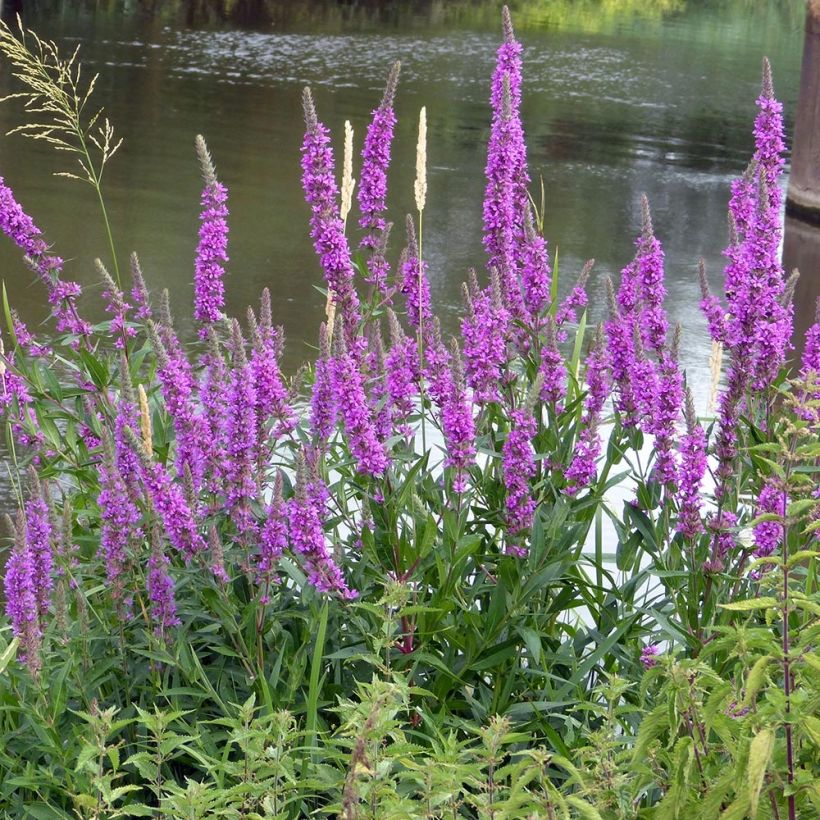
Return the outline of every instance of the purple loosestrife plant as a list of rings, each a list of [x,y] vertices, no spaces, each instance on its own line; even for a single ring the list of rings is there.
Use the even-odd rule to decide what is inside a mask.
[[[25,533],[27,548],[30,552],[33,565],[34,592],[41,620],[47,620],[54,583],[54,538],[48,505],[44,497],[46,490],[36,479],[36,474],[32,493],[25,505]]]
[[[179,486],[173,482],[164,465],[154,459],[146,452],[134,433],[128,428],[126,434],[130,445],[140,458],[140,474],[151,502],[158,515],[160,523],[164,529],[172,546],[180,552],[186,561],[190,561],[193,557],[207,549],[207,545],[199,530],[195,515]]]
[[[507,339],[510,320],[510,314],[503,304],[497,274],[492,270],[490,286],[485,290],[480,290],[476,281],[475,272],[471,270],[469,285],[463,285],[463,293],[467,311],[461,325],[467,383],[473,392],[473,398],[476,403],[496,402],[500,400],[500,383],[508,362]]]
[[[410,442],[415,434],[409,423],[409,418],[414,411],[420,375],[417,346],[414,340],[405,334],[396,315],[392,310],[388,310],[391,345],[386,357],[387,385],[391,416],[394,427]]]
[[[4,585],[6,613],[10,620],[14,636],[19,638],[22,650],[20,659],[28,668],[31,674],[36,677],[41,666],[40,651],[42,634],[39,609],[37,599],[37,576],[36,561],[26,539],[26,524],[21,512],[16,525],[8,518],[12,531],[15,536],[15,544],[5,568]]]
[[[524,231],[524,241],[522,261],[522,282],[525,304],[529,312],[530,323],[534,329],[538,329],[538,319],[540,315],[550,304],[551,291],[551,269],[548,258],[547,245],[546,241],[535,229],[532,211],[532,207],[528,204],[525,214]]]
[[[586,286],[590,274],[595,263],[595,259],[590,259],[584,265],[573,288],[557,309],[554,316],[555,325],[558,329],[557,336],[558,340],[564,342],[568,336],[563,326],[570,320],[577,322],[578,318],[577,312],[581,308],[585,308],[588,303],[588,298]]]
[[[622,420],[625,427],[634,426],[637,422],[637,404],[633,382],[636,358],[634,341],[635,337],[634,324],[622,317],[611,280],[607,278],[607,289],[609,300],[609,317],[605,323],[606,334],[613,379],[618,393],[614,406],[622,415]]]
[[[303,560],[309,583],[321,592],[337,595],[344,599],[354,599],[357,593],[349,588],[326,543],[324,528],[328,494],[326,487],[312,465],[308,464],[304,453],[300,452],[297,462],[297,477],[294,495],[287,501],[287,514],[291,549]]]
[[[332,389],[338,400],[338,409],[348,440],[348,444],[359,472],[372,477],[382,476],[387,468],[389,461],[384,444],[379,440],[366,393],[362,373],[356,361],[346,347],[341,326],[338,322],[333,341],[335,349],[331,360],[330,371]]]
[[[668,322],[663,305],[666,294],[664,279],[664,254],[660,243],[654,235],[648,199],[644,194],[641,201],[642,209],[642,234],[638,241],[638,253],[636,259],[638,284],[641,303],[640,326],[643,344],[660,356],[665,346],[668,327]]]
[[[103,442],[103,457],[100,466],[100,491],[97,501],[100,512],[100,545],[105,563],[107,585],[121,615],[122,607],[129,594],[125,586],[127,582],[125,575],[131,561],[129,550],[131,544],[140,541],[142,534],[140,527],[141,515],[130,495],[127,486],[116,466],[113,442],[106,436]]]
[[[239,532],[244,535],[256,531],[256,523],[250,508],[251,503],[258,493],[256,476],[257,455],[259,451],[259,431],[256,412],[257,398],[252,370],[246,356],[245,343],[238,321],[231,322],[231,367],[226,405],[225,444],[226,459],[225,472],[225,499],[226,507]]]
[[[358,192],[358,201],[361,214],[359,224],[366,232],[361,241],[361,247],[375,250],[386,227],[385,213],[387,208],[386,198],[387,192],[387,174],[391,157],[391,148],[396,119],[393,107],[400,69],[400,63],[396,62],[391,69],[382,100],[378,108],[374,110],[367,131],[362,152],[362,166]]]
[[[162,546],[162,540],[159,532],[155,530],[152,537],[152,549],[148,564],[147,587],[151,618],[154,623],[155,634],[163,641],[167,639],[169,629],[180,624],[176,611],[175,586],[169,571],[170,561],[163,551]]]
[[[703,532],[703,525],[701,515],[701,485],[707,469],[707,444],[705,432],[697,420],[691,392],[687,387],[685,397],[686,432],[680,441],[680,464],[677,481],[677,494],[678,512],[677,531],[690,540],[695,538]]]
[[[497,51],[496,65],[491,84],[491,97],[492,119],[486,168],[487,183],[484,202],[484,246],[489,258],[489,266],[499,268],[505,286],[510,286],[508,307],[518,316],[516,309],[522,306],[520,295],[511,286],[518,287],[517,277],[523,243],[525,214],[529,205],[527,189],[529,184],[524,133],[520,118],[522,76],[521,45],[516,41],[508,8],[504,6],[502,14],[504,41]]]
[[[409,214],[406,219],[407,239],[407,246],[401,257],[399,265],[401,280],[400,290],[406,299],[407,313],[407,319],[411,326],[417,329],[421,326],[427,327],[432,319],[429,282],[427,276],[427,263],[419,258],[419,251],[413,219]]]
[[[566,395],[566,368],[563,357],[558,348],[557,330],[553,316],[547,316],[544,344],[540,351],[541,359],[539,367],[539,371],[541,382],[540,399],[552,406],[556,414],[560,413],[562,408],[561,403]]]
[[[228,226],[227,189],[217,179],[213,163],[203,136],[196,137],[196,150],[201,166],[204,185],[201,198],[199,241],[196,252],[194,280],[194,317],[201,326],[199,335],[203,339],[207,337],[207,326],[221,320],[224,304],[224,264],[227,260]]]
[[[452,360],[450,378],[443,404],[441,408],[441,426],[445,441],[447,452],[445,466],[455,470],[452,484],[453,491],[460,494],[466,489],[467,470],[475,461],[475,426],[472,409],[472,403],[466,393],[460,352],[454,339],[452,345]]]
[[[657,396],[650,428],[654,434],[656,458],[654,477],[669,490],[673,491],[676,484],[678,471],[675,454],[675,442],[677,438],[677,427],[684,401],[684,379],[677,360],[677,354],[679,331],[678,327],[672,347],[661,351],[657,381]]]
[[[306,130],[302,148],[302,181],[306,199],[311,208],[310,230],[315,249],[319,257],[326,281],[335,299],[339,302],[344,320],[344,328],[349,342],[355,337],[360,320],[359,300],[354,285],[354,272],[343,222],[339,214],[337,185],[335,180],[334,161],[328,130],[317,118],[314,103],[309,89],[304,89],[303,100]]]
[[[783,526],[780,521],[767,520],[756,524],[754,528],[754,556],[758,558],[770,556],[778,550],[782,541]],[[755,515],[760,516],[768,513],[782,516],[786,514],[786,501],[784,492],[775,479],[771,478],[765,481],[757,499]]]
[[[536,420],[532,412],[541,389],[540,378],[536,378],[530,395],[524,405],[510,411],[511,427],[502,449],[504,485],[506,489],[505,506],[506,531],[508,536],[507,551],[519,557],[525,557],[528,551],[522,543],[531,527],[536,506],[530,483],[536,472],[535,454],[532,445],[537,429]]]
[[[178,473],[183,474],[186,464],[191,471],[196,487],[200,487],[204,474],[205,459],[202,448],[204,442],[203,433],[204,424],[196,405],[196,383],[190,363],[172,331],[166,323],[159,327],[149,320],[147,326],[157,359],[157,375],[161,384],[166,407],[173,421],[177,436],[176,464]]]
[[[320,327],[319,355],[315,363],[315,375],[311,397],[310,416],[310,427],[315,442],[322,450],[326,444],[335,426],[338,409],[338,398],[334,390],[331,373],[333,368],[329,337],[327,325],[323,323]]]

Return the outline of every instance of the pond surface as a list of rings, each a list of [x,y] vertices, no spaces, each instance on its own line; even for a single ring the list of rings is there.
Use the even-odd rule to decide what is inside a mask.
[[[76,4],[46,4],[27,11],[24,23],[69,51],[79,44],[86,69],[100,74],[95,96],[126,141],[107,172],[105,188],[121,265],[137,249],[151,288],[169,287],[179,320],[188,332],[201,181],[193,147],[195,134],[204,133],[230,197],[231,225],[228,308],[240,316],[265,285],[272,290],[275,318],[287,330],[286,366],[291,370],[308,356],[324,311],[320,269],[307,237],[307,211],[300,188],[299,151],[303,129],[299,96],[305,84],[313,87],[320,117],[333,129],[338,150],[346,118],[354,125],[358,147],[393,60],[402,60],[390,200],[397,227],[411,208],[418,110],[427,105],[429,173],[425,242],[435,303],[448,329],[455,329],[460,307],[459,288],[469,266],[483,264],[480,230],[489,114],[489,81],[500,36],[500,3],[455,1],[418,3],[240,2],[231,14],[203,14],[199,6],[177,3],[94,12]],[[640,225],[639,195],[649,195],[656,231],[666,250],[670,314],[683,325],[682,357],[702,413],[707,399],[709,345],[698,306],[697,261],[704,256],[714,285],[720,286],[730,180],[744,169],[752,149],[751,131],[763,54],[771,60],[790,135],[798,85],[803,32],[803,0],[555,0],[511,4],[525,63],[523,114],[534,186],[542,178],[545,192],[545,234],[553,251],[558,247],[564,291],[588,257],[598,260],[590,287],[593,319],[603,315],[605,274],[616,274],[630,260]],[[67,263],[67,275],[88,284],[90,311],[100,309],[93,257],[107,258],[107,246],[91,189],[50,175],[66,159],[43,146],[12,135],[0,141],[0,171]],[[12,302],[34,327],[46,314],[43,293],[7,242],[0,245],[0,271]],[[4,132],[23,122],[20,106],[12,100],[0,106],[0,128]],[[394,261],[405,240],[399,226],[390,249]],[[13,89],[6,69],[0,73],[0,92]]]

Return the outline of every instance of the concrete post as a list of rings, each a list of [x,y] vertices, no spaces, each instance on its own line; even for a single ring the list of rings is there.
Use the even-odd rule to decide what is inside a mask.
[[[796,217],[820,224],[820,0],[808,0],[801,77],[796,116],[790,178],[787,194],[787,211]]]

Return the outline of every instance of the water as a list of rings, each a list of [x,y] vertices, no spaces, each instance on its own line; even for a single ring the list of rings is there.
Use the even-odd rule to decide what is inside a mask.
[[[151,288],[169,287],[182,328],[188,331],[201,180],[193,149],[194,135],[204,133],[230,197],[231,220],[228,310],[240,315],[266,285],[272,290],[276,322],[284,325],[288,340],[284,365],[292,370],[309,355],[324,309],[320,271],[307,235],[307,211],[300,189],[301,90],[313,86],[320,116],[333,130],[338,151],[345,118],[352,122],[359,147],[392,61],[402,60],[390,201],[396,227],[390,259],[403,247],[403,214],[412,208],[417,115],[427,105],[430,167],[424,245],[430,263],[433,297],[447,329],[455,329],[460,306],[459,288],[470,265],[481,266],[481,214],[489,114],[487,99],[495,49],[500,39],[500,4],[475,1],[404,3],[271,2],[239,3],[233,19],[206,19],[183,3],[102,11],[57,2],[28,13],[24,22],[68,51],[79,44],[87,71],[100,73],[96,96],[126,141],[107,172],[105,190],[121,265],[137,249]],[[790,135],[799,77],[803,19],[803,0],[623,0],[619,2],[544,0],[513,5],[514,22],[525,49],[524,119],[536,199],[542,178],[545,192],[545,232],[552,251],[559,250],[562,287],[566,290],[587,257],[597,261],[590,287],[593,319],[603,316],[605,275],[615,275],[630,260],[640,225],[639,195],[649,195],[656,231],[666,250],[670,314],[683,325],[682,358],[702,412],[707,401],[709,345],[698,305],[697,262],[703,256],[715,286],[719,287],[730,182],[749,161],[762,55],[769,55]],[[44,146],[13,135],[0,140],[0,171],[67,263],[66,275],[88,284],[89,312],[101,307],[92,259],[111,262],[92,190],[49,175],[67,162]],[[36,327],[46,315],[43,292],[6,242],[0,245],[0,274],[23,317]],[[18,103],[0,104],[0,129],[7,131],[24,121]],[[6,69],[0,75],[0,92],[14,89]]]

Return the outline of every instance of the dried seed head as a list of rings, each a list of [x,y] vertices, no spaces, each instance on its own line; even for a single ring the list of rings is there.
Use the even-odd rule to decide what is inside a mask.
[[[139,399],[140,417],[140,427],[143,447],[150,458],[153,456],[152,437],[152,425],[147,394],[142,384],[138,384],[137,390]]]
[[[341,196],[340,216],[344,224],[351,209],[355,181],[352,175],[353,171],[353,129],[351,124],[347,119],[344,124],[345,134],[343,161],[343,172],[340,190]]]
[[[416,159],[416,178],[414,187],[416,206],[419,212],[423,211],[426,203],[427,185],[427,128],[426,107],[422,107],[420,111]]]

